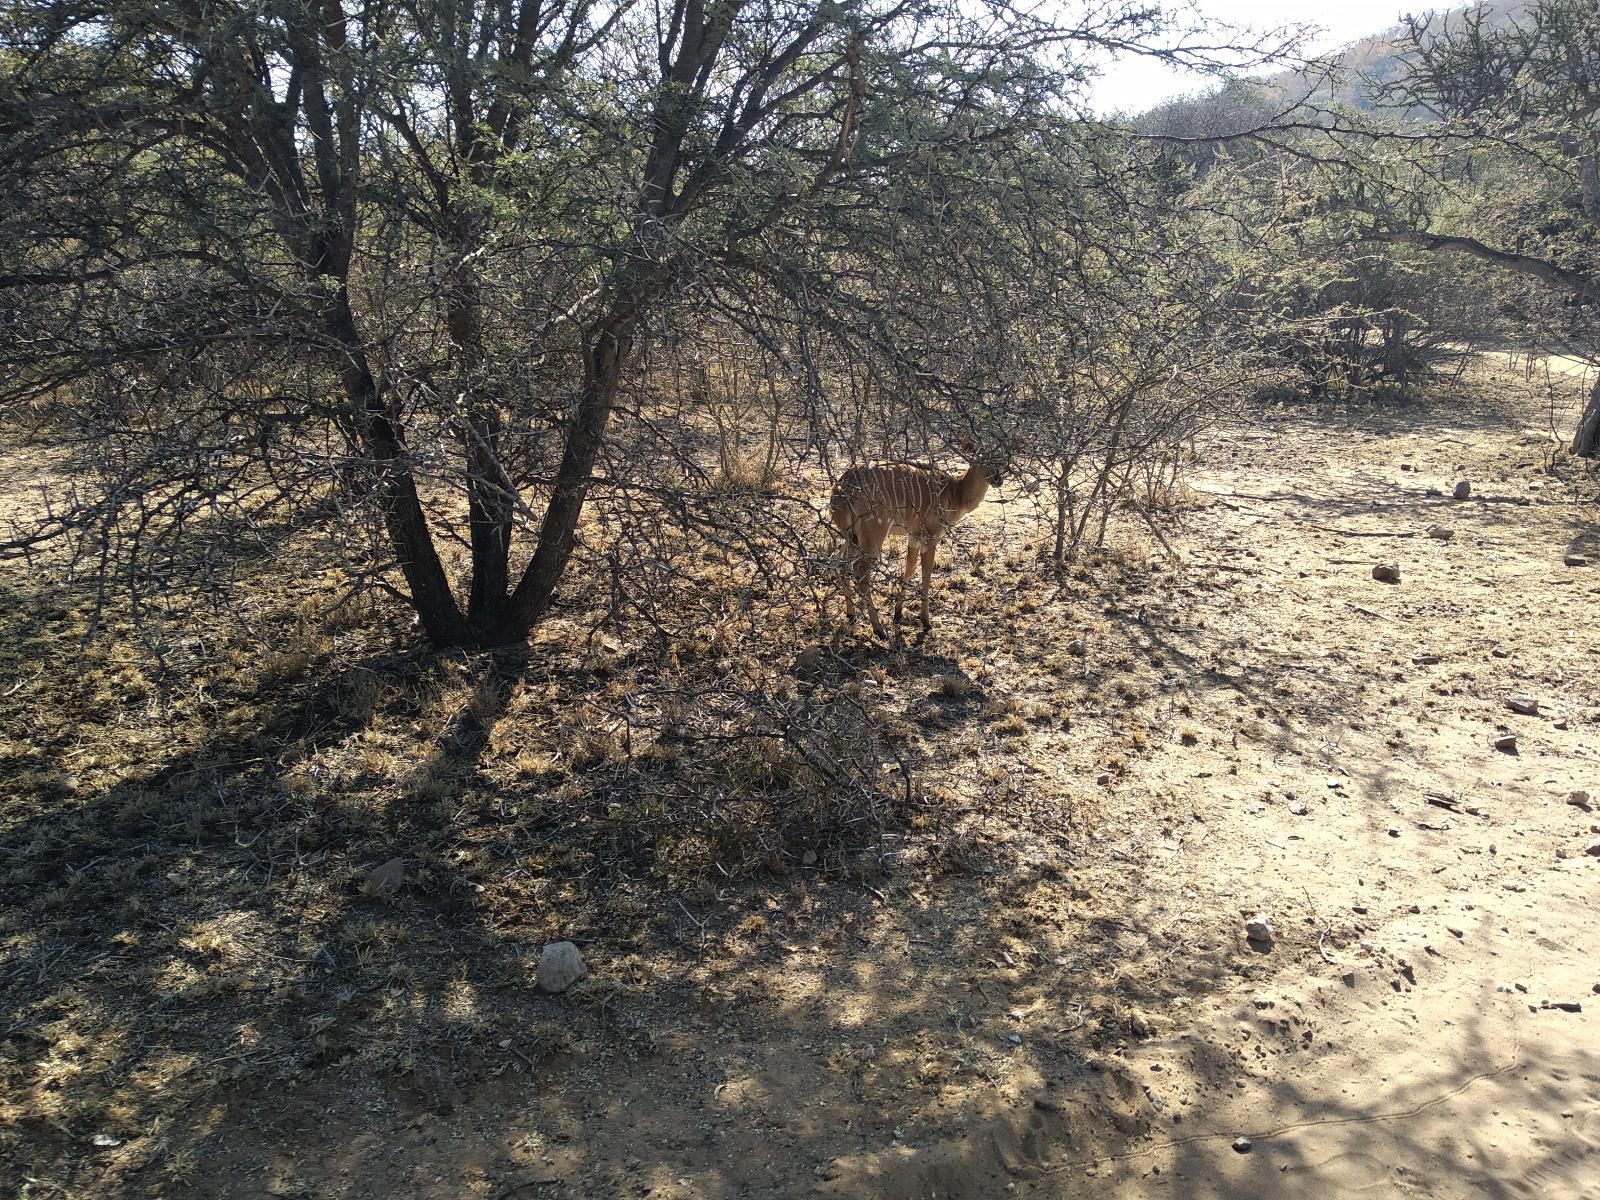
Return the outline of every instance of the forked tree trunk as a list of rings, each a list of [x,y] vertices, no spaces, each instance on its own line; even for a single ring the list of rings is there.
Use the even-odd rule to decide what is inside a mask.
[[[503,644],[524,640],[547,610],[574,548],[578,523],[619,388],[621,377],[632,353],[634,331],[641,312],[652,297],[648,287],[620,298],[592,329],[586,343],[584,382],[567,431],[565,450],[539,532],[533,556],[497,621],[487,622],[478,635],[487,644]]]
[[[340,284],[328,315],[329,332],[344,349],[341,368],[345,393],[358,415],[358,429],[366,452],[375,465],[385,528],[415,608],[428,638],[439,645],[458,645],[469,639],[470,630],[456,602],[434,544],[420,500],[406,447],[390,416],[387,403],[360,348],[361,343],[346,289]]]

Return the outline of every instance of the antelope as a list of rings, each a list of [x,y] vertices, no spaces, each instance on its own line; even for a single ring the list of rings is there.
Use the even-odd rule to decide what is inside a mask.
[[[980,504],[990,487],[1001,485],[1003,468],[1000,464],[974,461],[975,448],[970,440],[962,438],[957,447],[969,461],[968,471],[958,478],[932,465],[895,462],[850,468],[841,477],[830,495],[830,521],[846,540],[843,582],[847,621],[854,622],[858,590],[877,636],[886,637],[871,591],[871,574],[890,529],[899,528],[908,534],[903,576],[895,595],[894,619],[898,637],[904,591],[921,559],[921,624],[925,633],[931,630],[929,607],[931,573],[940,539],[958,522]]]

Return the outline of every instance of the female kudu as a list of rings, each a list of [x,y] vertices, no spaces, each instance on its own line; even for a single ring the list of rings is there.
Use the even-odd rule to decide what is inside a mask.
[[[912,578],[919,557],[921,565],[921,626],[925,632],[931,629],[929,610],[930,580],[938,545],[943,535],[981,502],[990,487],[1002,483],[1001,465],[971,461],[976,448],[964,438],[957,446],[971,464],[960,478],[931,465],[896,463],[852,467],[841,476],[830,497],[831,522],[846,539],[843,583],[848,621],[855,619],[857,590],[879,638],[886,636],[871,594],[871,574],[890,529],[903,529],[908,539],[902,582],[896,591],[894,617],[897,631],[901,620],[904,584]]]

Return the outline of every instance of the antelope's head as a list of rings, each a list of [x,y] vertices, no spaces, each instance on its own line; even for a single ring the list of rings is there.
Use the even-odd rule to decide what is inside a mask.
[[[957,449],[966,460],[972,470],[982,475],[989,486],[997,487],[1002,484],[1011,467],[1011,445],[1009,441],[1000,441],[981,450],[970,438],[963,437],[957,441]]]

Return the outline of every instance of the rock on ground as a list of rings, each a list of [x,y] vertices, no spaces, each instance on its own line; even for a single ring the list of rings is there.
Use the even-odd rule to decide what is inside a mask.
[[[553,994],[562,993],[588,974],[588,969],[577,947],[570,940],[546,944],[541,953],[537,968],[537,984],[540,990]]]

